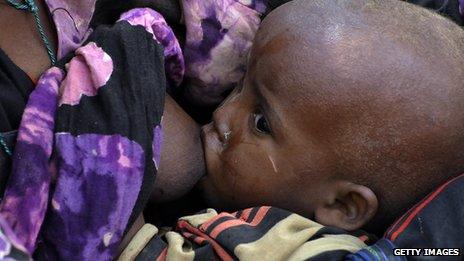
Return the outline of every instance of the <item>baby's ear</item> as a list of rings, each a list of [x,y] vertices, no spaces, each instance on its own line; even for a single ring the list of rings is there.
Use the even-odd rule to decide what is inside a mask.
[[[344,229],[348,231],[359,229],[369,222],[377,212],[378,204],[377,197],[371,189],[365,186],[344,181],[340,181],[333,185],[335,186],[329,188],[330,192],[326,194],[327,198],[323,200],[326,202],[322,204],[315,209],[315,218],[317,222],[327,226],[332,226]]]

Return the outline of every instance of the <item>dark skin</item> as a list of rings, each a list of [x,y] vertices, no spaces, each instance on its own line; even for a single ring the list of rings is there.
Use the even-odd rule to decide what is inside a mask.
[[[176,199],[189,191],[204,172],[204,164],[203,155],[199,132],[199,126],[183,111],[168,94],[165,101],[165,109],[163,121],[165,139],[157,181],[152,197],[153,202],[164,202]],[[4,2],[0,2],[0,26],[2,30],[0,40],[0,46],[3,50],[16,65],[28,74],[33,81],[37,81],[43,71],[51,66],[47,52],[37,30],[34,18],[31,13],[15,9]],[[53,46],[56,46],[56,32],[43,0],[36,1],[45,31]],[[141,6],[145,4],[153,6],[164,5],[164,1],[133,1],[132,5]]]
[[[265,18],[255,39],[245,79],[215,113],[213,122],[203,128],[207,173],[201,184],[210,203],[216,207],[232,210],[263,204],[280,207],[314,219],[321,224],[339,227],[348,230],[370,227],[371,231],[380,233],[401,213],[447,179],[464,172],[464,155],[461,148],[464,144],[463,129],[464,94],[462,90],[464,56],[458,47],[464,37],[459,27],[427,11],[396,1],[303,1],[299,0],[282,6]],[[433,22],[437,27],[426,26]]]
[[[421,46],[422,53],[416,53],[416,46],[407,46],[408,41],[397,43],[385,42],[371,31],[358,31],[339,23],[343,30],[328,26],[309,34],[305,31],[321,19],[309,22],[305,20],[310,12],[320,14],[297,1],[295,5],[288,5],[268,17],[263,24],[252,52],[248,72],[241,87],[237,89],[216,113],[214,123],[205,128],[205,146],[209,176],[203,182],[208,198],[217,206],[235,208],[264,204],[279,206],[313,218],[320,223],[352,230],[364,226],[384,209],[390,210],[388,204],[398,203],[398,207],[404,209],[441,182],[463,170],[461,133],[462,127],[462,94],[459,90],[463,81],[462,60],[452,60],[441,52],[433,56],[433,46]],[[328,17],[346,17],[337,12]],[[429,71],[436,71],[441,76],[429,75]],[[437,20],[438,25],[454,26]],[[308,24],[295,24],[295,20],[304,21]],[[324,38],[321,32],[332,32]],[[405,190],[412,193],[399,193]]]
[[[31,13],[23,10],[18,10],[12,7],[4,1],[0,1],[0,27],[2,30],[0,40],[0,46],[13,62],[25,72],[35,83],[44,70],[48,69],[51,64],[43,42],[38,32],[34,17]],[[35,1],[39,9],[40,18],[46,34],[52,46],[56,47],[56,32],[46,7],[44,0]]]
[[[2,28],[0,40],[0,46],[13,62],[26,72],[35,83],[42,73],[51,66],[51,63],[42,40],[37,29],[34,17],[31,13],[23,10],[17,10],[2,0],[0,3],[0,28]],[[120,1],[116,3],[113,1],[102,1],[98,7],[99,15],[95,20],[96,24],[105,23],[114,23],[122,12],[137,7],[151,7],[163,14],[171,14],[171,16],[167,15],[167,19],[176,20],[181,18],[176,16],[172,17],[172,14],[178,14],[174,11],[180,4],[170,0],[142,0]],[[57,36],[53,21],[44,0],[34,0],[39,10],[42,25],[52,47],[56,52],[57,44]]]
[[[203,153],[200,137],[200,128],[179,106],[170,96],[166,94],[163,122],[164,139],[162,149],[160,166],[151,198],[151,204],[175,200],[188,192],[205,172]],[[28,12],[17,10],[8,5],[4,2],[0,2],[0,28],[2,28],[0,40],[0,46],[3,50],[16,65],[28,74],[31,79],[36,82],[44,70],[51,66],[50,61],[42,41],[38,33],[33,16]],[[56,33],[47,11],[43,0],[36,0],[44,28],[53,46],[56,46]],[[144,223],[143,217],[141,214],[126,235],[121,244],[121,250]],[[147,3],[151,6],[164,5],[164,1],[145,1],[141,3],[134,1],[133,5],[140,6]]]

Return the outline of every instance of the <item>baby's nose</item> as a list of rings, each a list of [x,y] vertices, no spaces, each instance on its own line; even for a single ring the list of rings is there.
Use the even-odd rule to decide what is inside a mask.
[[[230,121],[221,106],[221,107],[216,110],[213,115],[213,125],[215,129],[218,134],[219,138],[224,145],[226,145],[230,138],[232,133],[230,126]]]
[[[237,129],[238,119],[242,117],[240,115],[241,113],[239,101],[239,93],[233,92],[215,111],[213,114],[213,123],[218,134],[223,144],[227,145],[227,142],[231,140],[234,135],[234,129]]]

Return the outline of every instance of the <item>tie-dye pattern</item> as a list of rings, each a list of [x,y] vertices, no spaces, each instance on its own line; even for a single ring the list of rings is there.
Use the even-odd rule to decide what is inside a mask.
[[[73,105],[78,104],[82,96],[82,95],[91,96],[95,96],[99,88],[105,85],[109,79],[113,70],[113,64],[110,56],[94,43],[91,42],[86,45],[76,50],[76,56],[68,63],[67,68],[68,75],[62,84],[63,86],[60,90],[60,100],[59,105],[66,104]]]
[[[0,255],[6,255],[13,248],[28,255],[33,254],[41,228],[46,251],[50,259],[110,259],[124,231],[130,213],[139,193],[143,170],[146,165],[143,149],[134,141],[118,135],[84,134],[76,136],[70,133],[54,133],[55,112],[58,105],[77,106],[83,97],[95,96],[107,82],[113,71],[113,64],[110,57],[95,43],[90,43],[76,51],[78,64],[73,71],[73,61],[69,64],[67,79],[63,82],[64,72],[57,68],[52,68],[45,73],[31,96],[23,118],[14,157],[13,171],[0,209]],[[189,90],[192,99],[208,104],[219,102],[224,94],[242,77],[249,48],[260,21],[260,14],[266,10],[262,0],[240,0],[202,1],[184,0],[184,12],[187,31],[187,72],[195,86]],[[70,4],[55,0],[46,0],[57,27],[59,58],[76,49],[90,35],[89,24],[95,5],[95,0],[76,1]],[[136,9],[124,14],[122,19],[133,25],[141,25],[164,47],[166,78],[176,86],[182,82],[184,71],[184,62],[181,49],[172,31],[158,13],[148,9]],[[153,129],[152,154],[155,172],[159,165],[162,140],[162,124],[156,124]],[[61,84],[60,95],[57,87]]]
[[[17,243],[20,241],[15,235],[14,232],[10,230],[9,226],[4,219],[0,218],[0,260],[6,260],[4,261],[12,260],[10,261],[17,260],[32,260],[31,255],[27,254],[27,250],[22,246]]]
[[[212,105],[220,103],[228,93],[242,77],[245,70],[248,53],[261,20],[260,16],[265,10],[264,0],[183,0],[182,4],[187,33],[184,51],[186,64],[186,77],[190,80],[186,92],[186,97],[197,104],[206,105]]]
[[[179,86],[183,79],[185,69],[184,60],[180,46],[171,28],[167,24],[163,16],[151,9],[147,8],[136,8],[121,15],[120,20],[124,20],[128,22],[132,25],[139,25],[144,26],[145,29],[153,35],[155,41],[156,41],[163,45],[164,49],[165,63],[165,68],[168,78],[175,86]]]
[[[237,1],[244,5],[255,10],[260,13],[264,13],[266,11],[267,7],[265,3],[265,1],[261,0],[239,0]]]
[[[10,240],[18,239],[13,244],[24,247],[29,253],[33,252],[38,234],[47,208],[51,175],[49,168],[49,161],[52,150],[55,111],[57,107],[57,99],[58,87],[63,78],[63,72],[59,69],[54,67],[45,72],[41,77],[35,90],[30,97],[24,113],[18,134],[18,138],[14,154],[12,171],[5,194],[0,206],[0,217],[6,221],[1,225],[8,225],[8,228],[2,228],[4,232],[11,231],[16,236],[6,235]]]
[[[6,257],[11,251],[12,246],[11,245],[10,243],[3,233],[0,230],[0,259],[2,259]]]
[[[52,207],[49,212],[43,228],[43,237],[48,246],[60,246],[58,256],[49,256],[55,251],[47,251],[49,254],[48,258],[62,260],[70,257],[74,260],[91,260],[97,256],[101,260],[109,260],[114,255],[122,236],[141,187],[145,163],[144,153],[139,144],[119,135],[86,134],[75,137],[68,133],[56,133],[55,138],[55,151],[57,155],[57,165],[60,166],[55,190],[51,202]]]
[[[55,0],[45,0],[54,22],[57,34],[58,46],[57,57],[60,59],[70,52],[78,48],[85,40],[92,31],[89,27],[92,16],[94,12],[96,0],[75,0],[71,1]]]
[[[164,103],[165,83],[158,83],[158,79],[164,79],[163,54],[160,44],[139,28],[120,21],[112,28],[107,27],[95,30],[96,37],[90,35],[88,44],[76,50],[76,55],[66,67],[66,73],[55,67],[44,73],[30,97],[23,116],[13,159],[13,170],[0,207],[0,256],[7,258],[11,251],[31,257],[40,237],[42,252],[47,260],[111,260],[115,255],[120,241],[125,231],[134,207],[138,204],[147,172],[154,178],[160,160],[162,139],[161,119]],[[139,128],[122,128],[111,134],[98,127],[106,124],[117,127],[121,124],[108,122],[105,114],[106,104],[112,104],[110,98],[119,99],[119,104],[136,100],[141,103],[126,104],[127,110],[135,109],[117,116],[130,121],[121,125],[139,124]],[[148,22],[141,24],[148,33],[154,34],[154,39],[164,39],[169,28],[154,30],[152,22],[159,18],[159,14],[138,9],[126,14],[128,19]],[[101,122],[86,121],[86,133],[76,134],[72,126],[82,120],[73,113],[79,109],[93,110],[100,115]],[[143,61],[148,72],[134,68],[133,62]],[[179,46],[175,37],[164,42],[172,46]],[[174,47],[172,52],[163,52],[167,55],[180,55]],[[126,43],[127,36],[136,38],[132,42]],[[131,101],[125,96],[138,96]],[[134,55],[138,55],[136,60],[130,60]],[[59,131],[68,128],[68,132]],[[82,115],[84,122],[87,115]]]
[[[133,24],[140,24],[156,35],[156,39],[164,46],[166,55],[165,66],[169,76],[169,82],[172,87],[179,86],[183,80],[185,70],[186,78],[190,81],[186,84],[185,97],[194,103],[201,105],[212,105],[219,104],[242,77],[246,66],[246,61],[251,44],[261,20],[260,16],[266,11],[266,0],[182,0],[182,10],[187,31],[185,46],[185,65],[183,54],[177,41],[173,41],[174,35],[172,31],[166,24],[163,17],[149,9],[140,8],[137,12],[132,11],[125,13],[121,18]],[[96,0],[77,0],[73,1],[51,0],[45,0],[52,15],[57,30],[58,42],[58,59],[78,48],[88,37],[92,30],[89,26],[95,9]]]

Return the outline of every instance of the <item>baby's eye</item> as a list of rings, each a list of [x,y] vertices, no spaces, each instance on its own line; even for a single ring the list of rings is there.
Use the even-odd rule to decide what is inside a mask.
[[[268,123],[266,119],[262,113],[254,113],[254,125],[256,130],[260,132],[265,134],[269,134],[270,132],[270,128]]]

